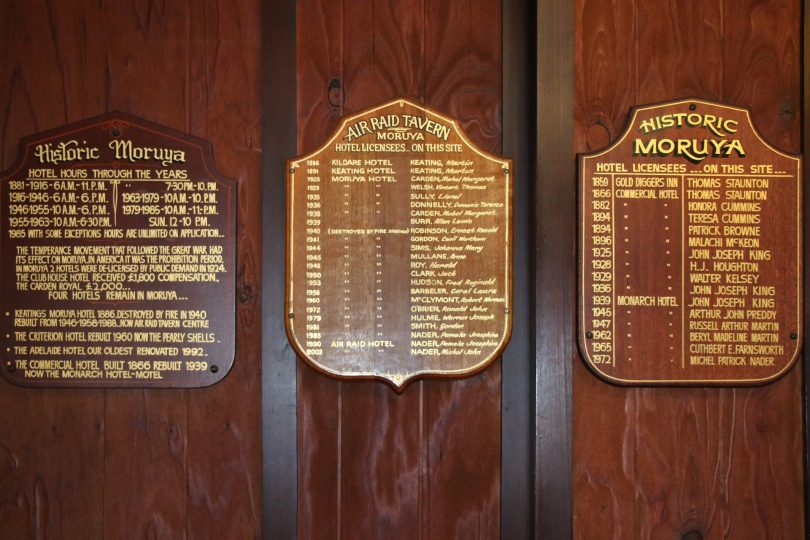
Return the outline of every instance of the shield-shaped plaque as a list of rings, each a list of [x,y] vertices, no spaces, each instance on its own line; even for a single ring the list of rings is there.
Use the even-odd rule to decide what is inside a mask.
[[[288,219],[286,301],[288,338],[299,355],[316,368],[334,376],[383,379],[400,391],[409,380],[419,377],[459,377],[479,371],[497,357],[509,339],[511,329],[512,255],[512,164],[473,145],[455,121],[405,99],[399,99],[345,118],[338,129],[317,150],[288,162]]]

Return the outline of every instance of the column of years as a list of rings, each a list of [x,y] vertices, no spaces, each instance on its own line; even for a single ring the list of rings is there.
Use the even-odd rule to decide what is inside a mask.
[[[321,243],[321,222],[322,214],[319,160],[306,160],[306,261],[306,329],[304,346],[308,353],[314,356],[322,355],[321,310],[322,260]]]
[[[592,296],[592,328],[589,333],[593,353],[592,357],[593,363],[615,365],[614,350],[614,271],[614,224],[612,176],[592,176],[592,221],[589,233],[592,235],[592,255],[590,268],[582,271],[591,271],[591,290],[587,292]]]

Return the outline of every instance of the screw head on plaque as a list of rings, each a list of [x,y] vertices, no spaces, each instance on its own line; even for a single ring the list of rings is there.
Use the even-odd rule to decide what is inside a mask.
[[[800,348],[802,328],[802,214],[801,159],[773,148],[757,133],[746,109],[693,98],[634,108],[626,131],[609,148],[580,156],[579,348],[592,371],[607,381],[620,384],[673,385],[749,385],[766,383],[781,377],[794,364]]]
[[[235,274],[236,182],[217,173],[209,142],[123,113],[114,112],[24,138],[17,163],[0,176],[0,309],[0,372],[5,379],[21,386],[60,387],[157,387],[186,388],[208,386],[227,376],[235,357]]]
[[[466,137],[456,121],[406,99],[398,99],[344,118],[337,130],[312,153],[288,161],[286,319],[288,338],[299,356],[320,371],[338,377],[381,379],[400,391],[409,382],[420,377],[461,377],[483,370],[504,348],[511,334],[512,274],[512,162],[478,148]]]

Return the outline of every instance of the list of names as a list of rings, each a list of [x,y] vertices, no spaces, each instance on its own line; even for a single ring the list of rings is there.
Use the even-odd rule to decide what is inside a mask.
[[[764,382],[785,371],[794,361],[799,342],[800,255],[799,160],[769,148],[756,134],[743,111],[714,104],[690,101],[638,110],[627,135],[608,150],[583,159],[581,182],[582,195],[581,344],[590,364],[604,377],[618,382],[734,384]]]
[[[396,102],[346,121],[338,134],[321,149],[291,164],[290,245],[288,295],[290,333],[303,355],[321,369],[337,375],[383,378],[398,386],[414,376],[426,374],[455,375],[479,369],[501,349],[508,334],[511,193],[509,187],[509,163],[472,148],[453,123],[407,102]]]

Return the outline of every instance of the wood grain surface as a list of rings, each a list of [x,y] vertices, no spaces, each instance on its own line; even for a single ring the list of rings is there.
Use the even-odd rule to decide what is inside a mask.
[[[288,340],[301,358],[329,376],[383,380],[399,391],[416,378],[461,378],[483,370],[500,355],[510,338],[512,322],[513,162],[482,151],[467,140],[455,121],[413,101],[400,98],[343,118],[340,127],[316,150],[287,161],[286,317]],[[409,135],[412,141],[390,137]],[[426,120],[426,130],[415,122]]]
[[[25,390],[0,382],[0,493],[0,538],[180,538],[185,537],[258,538],[260,534],[261,466],[259,332],[260,233],[259,1],[199,2],[60,3],[4,2],[0,6],[3,57],[0,63],[0,106],[3,130],[0,161],[5,169],[15,160],[19,137],[112,110],[120,110],[211,141],[218,168],[239,183],[237,265],[237,352],[234,368],[225,380],[212,388],[190,391],[162,390]]]
[[[573,529],[572,508],[572,362],[564,361],[573,357],[575,344],[570,338],[569,329],[575,327],[576,275],[569,270],[574,266],[576,238],[576,192],[569,180],[576,178],[576,161],[574,157],[574,87],[573,6],[566,0],[543,0],[537,3],[536,21],[537,33],[536,103],[535,126],[533,215],[534,233],[533,259],[534,265],[533,312],[530,323],[534,328],[534,434],[534,535],[540,538],[571,538]]]
[[[574,537],[579,539],[606,538],[804,538],[804,507],[801,369],[795,367],[783,379],[762,388],[734,389],[619,388],[598,381],[576,357],[574,369]],[[684,97],[712,99],[750,108],[754,124],[767,141],[786,151],[798,152],[800,142],[799,103],[801,2],[795,1],[735,2],[610,2],[579,0],[575,4],[576,151],[593,151],[614,139],[627,118],[628,105]]]
[[[691,98],[636,108],[623,136],[608,149],[580,156],[579,342],[581,354],[594,372],[608,382],[625,385],[761,385],[783,376],[793,365],[801,349],[801,266],[800,159],[771,149],[758,135],[745,109]],[[676,127],[647,131],[651,122],[682,117],[687,119]],[[674,139],[696,141],[692,149],[665,152],[663,147]],[[703,124],[723,119],[723,126],[716,137]],[[695,249],[696,241],[719,242],[719,249]],[[660,145],[657,151],[639,148],[648,142]],[[700,141],[722,149],[702,151]],[[670,173],[655,172],[659,167],[669,167]],[[714,278],[718,285],[704,285]],[[765,334],[762,328],[776,328]],[[737,174],[726,174],[733,167]]]
[[[416,382],[399,395],[380,382],[336,382],[299,363],[298,386],[299,538],[497,538],[500,510],[500,365],[498,361],[481,374],[465,380]],[[336,125],[339,117],[400,96],[420,101],[443,114],[457,118],[473,142],[496,154],[500,144],[500,6],[486,1],[345,1],[343,5],[325,0],[301,0],[297,12],[298,48],[298,112],[299,154],[313,150]]]
[[[237,358],[232,373],[218,386],[197,391],[22,389],[0,381],[0,538],[259,538],[261,504],[260,347],[260,198],[259,0],[153,2],[24,2],[0,1],[0,169],[14,162],[20,137],[116,108],[212,141],[218,169],[239,181]],[[802,379],[798,367],[770,386],[748,389],[621,388],[603,383],[574,357],[574,537],[578,539],[804,538]],[[298,537],[303,538],[498,538],[501,512],[501,376],[498,362],[479,375],[460,381],[417,382],[399,396],[382,383],[334,381],[298,362]],[[575,18],[573,141],[578,153],[604,147],[620,133],[631,104],[694,96],[751,108],[755,125],[770,143],[794,153],[801,147],[801,3],[797,0],[686,1],[576,0],[571,7]],[[297,82],[298,152],[309,151],[335,127],[340,116],[401,94],[462,120],[466,131],[483,148],[498,154],[501,137],[501,13],[498,3],[481,0],[363,1],[299,0],[297,10]],[[550,300],[560,316],[540,317],[552,342],[538,343],[538,352],[574,347],[573,282],[560,278]],[[570,212],[551,220],[537,247],[554,244],[560,270],[545,266],[545,274],[575,272],[573,241],[564,246],[575,216]],[[554,179],[548,195],[573,211],[575,177]],[[537,492],[544,509],[557,493]],[[568,516],[541,516],[545,523]]]

